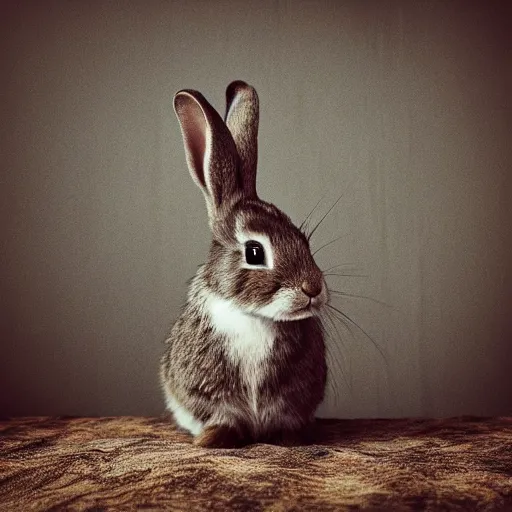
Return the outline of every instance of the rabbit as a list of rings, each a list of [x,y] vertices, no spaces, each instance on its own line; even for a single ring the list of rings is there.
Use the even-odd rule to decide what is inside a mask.
[[[174,109],[180,124],[189,172],[205,197],[212,239],[206,263],[200,267],[191,281],[186,303],[171,330],[160,365],[160,378],[167,409],[171,412],[178,427],[192,434],[194,444],[204,447],[232,448],[258,442],[289,444],[310,442],[316,411],[324,396],[327,371],[324,337],[319,314],[330,298],[324,276],[312,257],[307,236],[277,207],[260,199],[256,191],[257,143],[259,117],[259,100],[255,89],[242,81],[234,81],[226,89],[227,108],[224,121],[200,92],[182,89],[174,96]]]

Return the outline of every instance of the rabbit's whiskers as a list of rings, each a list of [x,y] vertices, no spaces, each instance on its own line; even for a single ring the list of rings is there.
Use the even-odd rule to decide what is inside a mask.
[[[328,360],[332,361],[333,365],[329,365],[331,375],[336,375],[338,371],[349,389],[350,385],[343,367],[346,365],[346,359],[344,354],[344,350],[338,350],[338,345],[331,346],[330,344],[326,344],[326,351],[328,356]],[[330,338],[337,338],[343,346],[343,337],[340,332],[330,310],[325,309],[322,318],[322,324],[325,331],[326,331]],[[339,395],[338,390],[332,382],[330,387],[334,390],[335,399],[337,399]],[[333,380],[335,382],[334,377]]]
[[[318,248],[312,253],[313,256],[319,252],[321,250],[326,247],[343,238],[343,235],[341,235],[330,241],[322,245]]]
[[[334,203],[322,217],[313,228],[306,236],[307,236],[308,242],[312,237],[315,232],[321,224],[327,217],[334,208],[336,206],[343,196],[343,194],[341,194]]]
[[[368,300],[383,306],[390,307],[390,305],[380,300],[370,297],[364,295],[348,293],[337,290],[329,289],[329,293],[331,294],[349,298],[353,298],[362,299]]]
[[[325,197],[326,195],[325,193],[318,201],[307,215],[305,219],[302,222],[299,227],[299,230],[303,232],[303,233],[307,235],[307,229],[309,225],[309,222],[310,218],[316,209]]]
[[[355,339],[355,336],[352,327],[354,327],[360,332],[370,341],[379,353],[387,367],[388,363],[386,357],[383,350],[369,334],[358,324],[350,317],[345,313],[336,307],[331,304],[327,303],[326,307],[330,309],[333,314],[334,318],[346,326],[351,333]]]
[[[352,266],[353,267],[352,270],[358,270],[357,267],[354,268],[352,263],[344,263],[342,264],[338,264],[322,270],[323,273],[327,272],[336,268]]]

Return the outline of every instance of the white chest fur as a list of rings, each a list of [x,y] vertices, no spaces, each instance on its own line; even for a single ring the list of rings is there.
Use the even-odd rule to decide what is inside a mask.
[[[214,330],[225,337],[227,353],[232,362],[240,367],[241,375],[249,391],[248,402],[256,417],[258,416],[258,388],[267,370],[266,362],[271,352],[275,338],[275,330],[271,321],[264,318],[244,313],[229,301],[218,297],[208,299],[207,307]]]

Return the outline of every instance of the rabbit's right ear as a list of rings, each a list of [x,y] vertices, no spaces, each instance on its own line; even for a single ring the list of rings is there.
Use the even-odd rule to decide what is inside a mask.
[[[181,90],[174,96],[174,108],[179,121],[181,128],[189,171],[197,185],[201,188],[205,196],[211,226],[221,207],[229,206],[243,194],[243,187],[239,171],[239,158],[233,138],[224,122],[217,112],[199,92],[191,90]]]
[[[241,176],[246,194],[256,197],[256,178],[258,150],[259,100],[255,88],[240,80],[238,80],[229,84],[226,90],[226,108],[225,121],[234,139],[241,162]]]

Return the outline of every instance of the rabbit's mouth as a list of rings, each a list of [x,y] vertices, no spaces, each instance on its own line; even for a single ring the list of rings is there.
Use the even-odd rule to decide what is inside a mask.
[[[265,313],[261,316],[269,317],[274,321],[282,322],[302,320],[314,316],[316,312],[314,308],[310,304],[306,304],[308,305],[298,307],[291,309],[283,310],[271,316]]]
[[[292,321],[299,320],[318,315],[321,309],[327,301],[328,297],[324,289],[320,294],[308,297],[301,289],[282,288],[278,292],[274,294],[271,301],[262,306],[255,306],[251,304],[246,304],[247,312],[268,318],[274,321]]]
[[[306,319],[314,316],[313,312],[310,309],[304,308],[292,311],[286,314],[281,315],[277,320],[283,322],[292,321],[296,321]]]
[[[295,320],[299,320],[307,318],[314,316],[319,312],[321,308],[321,304],[316,304],[309,300],[309,302],[304,306],[294,309],[287,314],[283,320],[288,320],[292,321]]]

